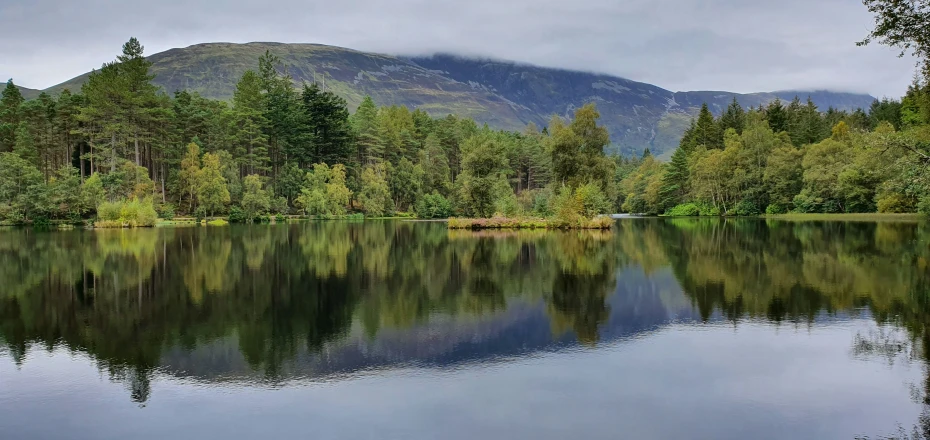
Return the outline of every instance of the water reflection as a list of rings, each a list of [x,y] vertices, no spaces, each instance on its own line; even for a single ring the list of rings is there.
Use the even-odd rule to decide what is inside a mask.
[[[0,242],[0,339],[15,362],[23,363],[31,347],[65,348],[89,354],[112,380],[127,384],[133,400],[144,403],[152,393],[151,379],[156,370],[203,380],[236,379],[277,383],[297,377],[317,378],[370,368],[415,364],[445,365],[524,354],[578,344],[585,348],[680,321],[766,321],[811,326],[822,320],[865,314],[906,334],[893,343],[866,335],[852,343],[855,356],[888,356],[888,350],[906,350],[914,360],[926,357],[930,288],[930,228],[921,222],[846,223],[639,219],[620,221],[613,232],[449,232],[442,224],[393,222],[322,222],[272,226],[52,232],[5,231]],[[929,379],[918,394],[928,403]]]

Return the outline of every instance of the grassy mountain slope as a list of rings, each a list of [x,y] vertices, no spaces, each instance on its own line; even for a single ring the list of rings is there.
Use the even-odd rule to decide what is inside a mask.
[[[23,97],[27,100],[35,99],[40,95],[41,91],[20,86],[16,86],[19,90]]]
[[[746,107],[764,104],[778,97],[788,101],[798,94],[805,100],[807,92],[787,92],[744,94],[725,92],[672,92],[656,86],[607,75],[547,68],[501,61],[469,59],[446,55],[409,58],[363,52],[337,47],[309,44],[255,43],[242,44],[208,43],[170,50],[150,56],[155,82],[169,92],[185,89],[216,99],[231,99],[237,79],[248,69],[257,69],[257,59],[267,50],[280,57],[297,83],[318,81],[346,99],[353,110],[366,94],[382,105],[398,104],[421,108],[436,116],[452,113],[473,118],[497,128],[520,130],[529,122],[545,127],[552,115],[567,117],[578,107],[588,102],[597,102],[604,123],[609,128],[616,153],[637,154],[647,147],[661,157],[668,157],[677,145],[682,133],[703,102],[707,101],[714,112],[721,112],[734,96]],[[820,91],[809,94],[822,109],[831,106],[846,109],[868,106],[873,100],[871,96]],[[86,79],[86,74],[47,90],[56,93],[65,88],[77,90]]]

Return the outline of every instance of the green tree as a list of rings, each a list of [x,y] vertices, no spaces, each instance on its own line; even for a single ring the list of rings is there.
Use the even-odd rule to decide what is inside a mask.
[[[222,173],[222,169],[219,156],[212,153],[206,153],[203,157],[203,165],[197,176],[197,188],[196,190],[198,202],[209,212],[212,217],[216,211],[224,208],[231,200],[226,181]]]
[[[35,146],[33,136],[26,122],[21,122],[16,131],[16,140],[13,152],[30,164],[34,166],[38,166],[38,155]]]
[[[53,178],[49,181],[49,196],[52,207],[66,218],[73,219],[79,219],[82,214],[86,211],[84,200],[83,188],[77,168],[67,165],[58,170]]]
[[[421,194],[423,185],[424,172],[421,166],[414,164],[406,158],[402,158],[390,174],[389,184],[396,209],[400,211],[412,210],[414,204]]]
[[[3,210],[7,212],[10,219],[20,221],[45,214],[45,209],[48,205],[47,200],[47,191],[43,177],[37,168],[14,153],[0,153],[0,204]]]
[[[107,196],[99,173],[94,173],[86,179],[81,186],[81,190],[84,210],[96,212],[98,206],[107,200]]]
[[[490,217],[494,214],[496,201],[498,182],[503,181],[506,185],[507,162],[503,144],[491,134],[482,134],[468,139],[462,149],[464,157],[462,166],[463,170],[458,182],[460,207],[464,210],[466,214],[481,217]]]
[[[706,103],[705,102],[702,106],[695,124],[693,142],[698,146],[702,146],[708,149],[723,149],[723,133],[720,125],[715,120]]]
[[[15,143],[16,131],[20,122],[20,107],[24,101],[24,99],[20,91],[14,84],[12,79],[9,78],[4,89],[0,95],[0,151],[7,152],[12,150]]]
[[[732,101],[719,119],[719,124],[721,132],[724,132],[729,129],[734,129],[738,134],[742,134],[746,121],[746,114],[742,107],[734,97]]]
[[[383,144],[378,132],[378,110],[374,102],[370,96],[366,96],[350,119],[357,141],[357,148],[358,162],[362,165],[370,165],[384,158],[384,153]]]
[[[394,209],[393,202],[387,180],[386,176],[387,172],[383,163],[377,163],[377,164],[366,166],[363,170],[361,177],[361,190],[359,198],[363,210],[368,216],[379,217],[393,213]]]
[[[271,196],[263,187],[262,179],[259,175],[251,174],[246,176],[243,182],[243,194],[241,206],[246,216],[247,221],[251,222],[257,215],[267,212],[271,203]]]
[[[235,135],[236,143],[236,156],[240,162],[243,173],[252,174],[268,169],[270,160],[268,153],[268,139],[263,130],[268,123],[264,113],[264,99],[262,93],[262,86],[260,77],[253,71],[249,70],[245,72],[236,85],[233,100],[235,118],[237,130]]]
[[[926,76],[930,69],[927,64],[930,59],[930,35],[927,31],[930,21],[930,0],[863,0],[869,11],[875,15],[875,26],[868,36],[857,44],[863,46],[875,41],[881,44],[900,49],[902,56],[909,51],[919,58]]]
[[[196,142],[190,142],[187,147],[187,151],[181,162],[179,174],[179,206],[183,204],[183,198],[188,196],[189,206],[189,212],[193,213],[196,199],[197,187],[199,183],[200,167],[200,149]]]

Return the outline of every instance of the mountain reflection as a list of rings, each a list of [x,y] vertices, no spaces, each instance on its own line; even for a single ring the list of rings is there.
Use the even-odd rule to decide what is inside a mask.
[[[472,361],[480,362],[579,344],[586,347],[654,329],[675,321],[762,320],[812,325],[825,317],[866,313],[880,323],[904,329],[921,353],[930,353],[926,335],[930,313],[930,227],[918,222],[768,222],[759,220],[635,219],[619,221],[613,232],[451,232],[439,223],[379,222],[321,222],[271,226],[53,232],[4,231],[0,244],[0,340],[16,363],[26,362],[29,349],[63,347],[90,355],[112,379],[127,384],[135,401],[146,402],[151,392],[150,380],[157,371],[208,381],[225,380],[277,383],[294,378],[317,378],[375,368],[414,364],[443,366]],[[855,349],[864,352],[875,345],[859,341]]]

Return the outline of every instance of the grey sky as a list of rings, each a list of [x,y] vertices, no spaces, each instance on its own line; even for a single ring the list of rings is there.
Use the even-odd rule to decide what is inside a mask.
[[[453,0],[273,0],[164,0],[141,3],[123,0],[0,0],[0,78],[9,78],[26,87],[43,88],[65,81],[113,59],[129,36],[139,37],[149,54],[198,43],[268,41],[328,44],[384,53],[419,55],[438,51],[519,61],[542,65],[608,73],[674,90],[723,90],[741,92],[823,88],[870,93],[877,96],[901,96],[913,77],[913,58],[898,59],[896,50],[879,46],[860,48],[854,46],[871,28],[872,18],[859,0]]]

